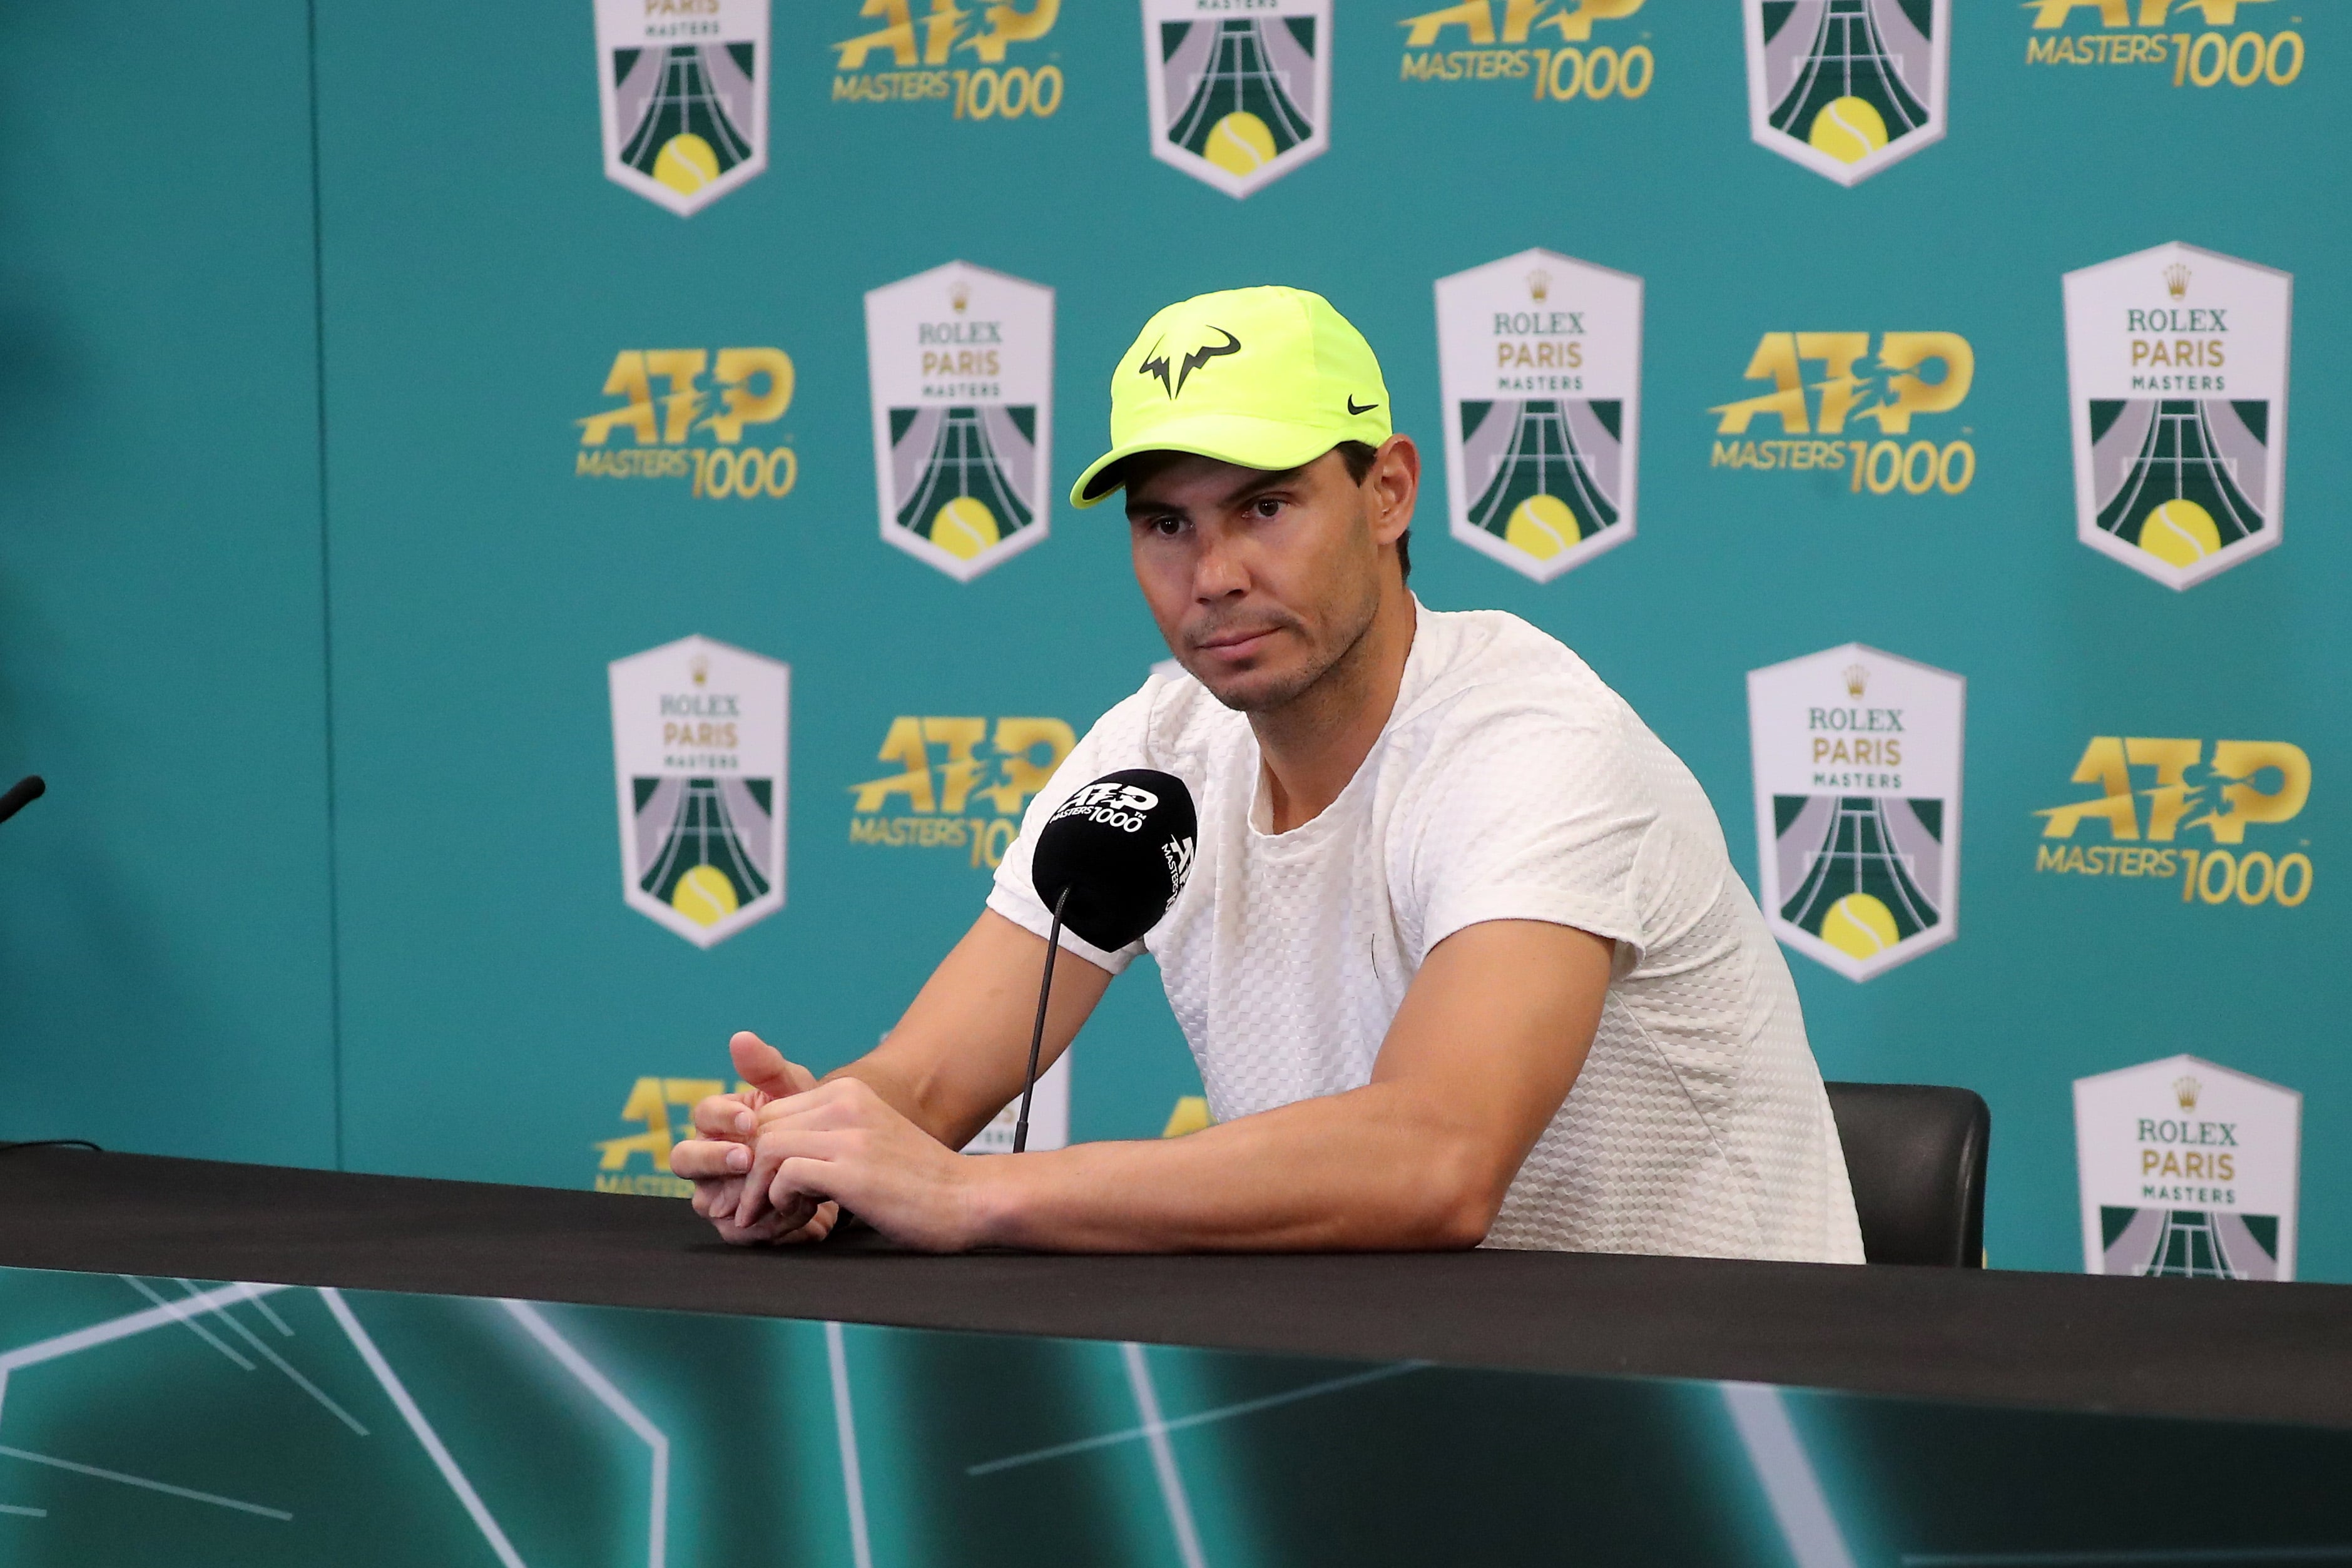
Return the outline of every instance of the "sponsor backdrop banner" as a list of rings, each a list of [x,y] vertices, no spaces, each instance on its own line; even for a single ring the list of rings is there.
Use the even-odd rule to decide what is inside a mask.
[[[53,794],[0,831],[0,1136],[658,1194],[692,1100],[728,1081],[727,1035],[749,1026],[822,1071],[871,1046],[976,912],[1024,808],[1091,721],[1165,657],[1130,583],[1122,519],[1059,501],[1106,437],[1108,374],[1150,312],[1193,292],[1274,280],[1320,289],[1368,333],[1427,466],[1412,582],[1433,608],[1507,608],[1574,646],[1696,771],[1794,968],[1828,1076],[1971,1086],[1995,1114],[1988,1240],[1994,1265],[2352,1279],[2352,1089],[2339,781],[2352,766],[2347,529],[2352,319],[2337,305],[2352,229],[2333,169],[2352,139],[2352,16],[2294,0],[592,0],[490,8],[257,5],[236,28],[193,28],[165,6],[98,58],[31,13],[0,24],[19,65],[0,199],[17,241],[0,326],[17,394],[0,446],[0,773],[45,772]],[[1118,984],[1046,1100],[1053,1138],[1157,1137],[1201,1125],[1198,1079],[1147,963]]]

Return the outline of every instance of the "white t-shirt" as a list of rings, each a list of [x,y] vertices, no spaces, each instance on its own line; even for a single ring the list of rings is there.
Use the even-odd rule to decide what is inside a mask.
[[[1574,926],[1616,942],[1613,973],[1587,1064],[1509,1187],[1487,1246],[1863,1262],[1862,1243],[1841,1146],[1785,960],[1730,861],[1717,819],[1693,774],[1570,649],[1516,616],[1498,612],[1436,613],[1419,607],[1416,633],[1391,718],[1343,793],[1314,820],[1274,835],[1253,730],[1191,678],[1156,675],[1097,721],[1034,801],[997,873],[989,907],[1042,937],[1051,922],[1030,881],[1030,843],[1048,816],[1076,787],[1115,768],[1149,766],[1178,775],[1193,792],[1201,826],[1188,886],[1142,943],[1108,953],[1065,931],[1064,945],[1115,973],[1149,948],[1220,1121],[1365,1085],[1400,1003],[1429,950],[1451,933],[1483,921],[1522,918]]]

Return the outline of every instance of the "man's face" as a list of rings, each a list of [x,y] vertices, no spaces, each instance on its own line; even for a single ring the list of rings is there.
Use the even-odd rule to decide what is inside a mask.
[[[1351,479],[1343,458],[1334,451],[1298,469],[1273,474],[1184,453],[1137,458],[1126,484],[1135,574],[1156,622],[1177,660],[1228,708],[1252,712],[1279,709],[1310,687],[1362,637],[1379,607],[1387,565],[1380,545],[1410,521],[1410,488],[1402,522],[1392,522],[1381,464],[1361,486]]]

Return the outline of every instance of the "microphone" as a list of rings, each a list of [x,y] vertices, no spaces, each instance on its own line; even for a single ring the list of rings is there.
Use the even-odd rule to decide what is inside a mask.
[[[1038,834],[1032,856],[1032,886],[1054,913],[1013,1151],[1024,1152],[1060,931],[1065,924],[1094,946],[1108,952],[1123,948],[1144,935],[1166,914],[1185,885],[1195,854],[1198,818],[1190,791],[1179,778],[1154,769],[1116,771],[1079,788],[1049,817]]]
[[[38,775],[28,775],[0,795],[0,822],[4,822],[17,813],[24,806],[43,795],[46,790],[45,781]]]

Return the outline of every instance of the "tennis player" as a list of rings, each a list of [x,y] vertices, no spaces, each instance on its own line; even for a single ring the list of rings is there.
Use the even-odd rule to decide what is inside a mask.
[[[1153,316],[1112,376],[1112,449],[1083,472],[1071,497],[1083,509],[1123,489],[1138,585],[1183,676],[1155,676],[1101,718],[1033,802],[982,912],[878,1048],[821,1081],[749,1033],[730,1043],[747,1092],[705,1100],[671,1163],[726,1239],[805,1242],[828,1234],[843,1207],[913,1247],[1111,1250],[1521,1247],[1862,1262],[1863,1249],[1842,1151],[1785,960],[1728,858],[1719,823],[1694,775],[1569,647],[1507,613],[1429,611],[1406,588],[1421,455],[1392,426],[1389,395],[1370,346],[1322,297],[1293,289],[1258,288],[1199,296]],[[956,1152],[1021,1090],[1049,916],[1030,886],[1030,843],[1078,784],[1130,765],[1164,769],[1188,784],[1201,816],[1192,878],[1163,921],[1134,948],[1103,952],[1066,931],[1044,1052],[1058,1058],[1116,975],[1149,950],[1199,1067],[1215,1124],[1191,1136],[980,1158]]]

